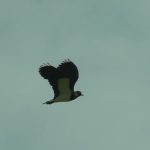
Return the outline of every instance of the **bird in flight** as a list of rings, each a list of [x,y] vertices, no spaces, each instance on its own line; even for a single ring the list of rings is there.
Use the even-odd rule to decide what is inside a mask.
[[[80,96],[83,96],[81,92],[79,91],[74,91],[74,86],[79,77],[79,75],[78,70],[76,66],[70,59],[64,61],[56,68],[52,66],[48,63],[41,66],[40,65],[39,72],[40,74],[43,78],[48,80],[53,89],[54,93],[54,97],[53,99],[48,101],[42,104],[51,104],[57,102],[66,102],[71,101],[75,99]]]

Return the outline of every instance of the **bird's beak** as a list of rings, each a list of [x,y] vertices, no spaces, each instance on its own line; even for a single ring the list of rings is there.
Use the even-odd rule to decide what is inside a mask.
[[[83,94],[80,95],[85,96]]]

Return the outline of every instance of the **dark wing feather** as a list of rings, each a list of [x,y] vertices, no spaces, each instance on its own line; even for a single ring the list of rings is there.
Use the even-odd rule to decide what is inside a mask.
[[[62,72],[49,64],[47,65],[45,64],[39,68],[39,72],[44,79],[48,79],[48,80],[54,91],[55,96],[54,97],[54,98],[58,96],[59,92],[58,94],[58,87],[57,82],[58,84],[58,79],[66,77],[66,75]]]
[[[57,68],[59,70],[60,70],[68,76],[70,80],[70,87],[71,91],[74,91],[74,86],[79,77],[79,75],[78,70],[76,66],[73,62],[68,59],[68,60],[63,61]]]

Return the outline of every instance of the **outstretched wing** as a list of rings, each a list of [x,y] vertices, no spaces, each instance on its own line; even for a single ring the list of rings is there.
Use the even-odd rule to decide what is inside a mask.
[[[52,66],[48,63],[43,65],[41,67],[40,65],[39,72],[44,79],[48,79],[48,80],[54,91],[55,96],[54,97],[54,98],[58,96],[59,94],[58,83],[58,79],[65,78],[67,77],[64,73]]]
[[[71,91],[74,91],[74,86],[79,77],[79,75],[78,70],[76,66],[72,61],[68,59],[68,60],[63,61],[57,68],[59,70],[66,74],[70,80],[70,87]]]

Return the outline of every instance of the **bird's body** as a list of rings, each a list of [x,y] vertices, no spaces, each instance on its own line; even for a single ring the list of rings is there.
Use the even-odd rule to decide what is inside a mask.
[[[74,86],[79,76],[77,67],[76,67],[74,63],[68,59],[63,62],[56,68],[52,66],[48,63],[40,67],[39,72],[43,78],[48,79],[48,80],[51,86],[53,87],[54,93],[55,94],[53,99],[44,103],[45,104],[51,104],[57,102],[67,102],[73,100],[82,95],[83,94],[79,91],[75,91],[74,93]]]

